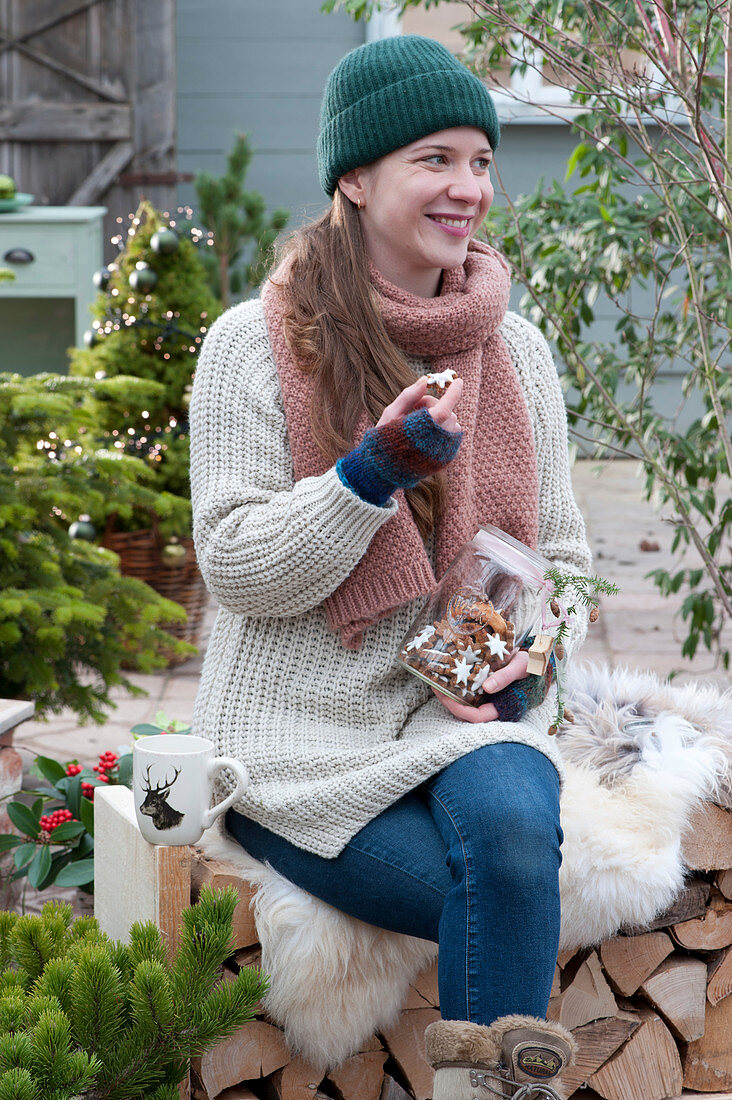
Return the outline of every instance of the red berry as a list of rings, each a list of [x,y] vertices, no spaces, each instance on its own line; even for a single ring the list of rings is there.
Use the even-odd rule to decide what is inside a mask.
[[[116,754],[110,750],[108,750],[99,755],[99,762],[94,770],[100,773],[113,769],[116,765],[118,758]]]
[[[66,769],[67,775],[72,776],[79,774],[82,770],[82,766],[78,764],[74,763],[69,763]]]
[[[40,822],[42,829],[50,833],[57,827],[67,821],[74,820],[73,815],[70,810],[63,808],[58,808],[49,816],[45,816],[41,818]]]

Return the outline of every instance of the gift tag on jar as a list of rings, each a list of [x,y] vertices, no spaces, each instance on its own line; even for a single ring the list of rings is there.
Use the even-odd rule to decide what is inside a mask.
[[[527,673],[542,676],[546,673],[555,641],[553,636],[546,634],[538,634],[535,638],[531,646],[528,651],[528,658]]]

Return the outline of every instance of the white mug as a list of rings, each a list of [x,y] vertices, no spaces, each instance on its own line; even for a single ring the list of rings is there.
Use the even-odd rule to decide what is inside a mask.
[[[242,795],[249,783],[248,772],[238,761],[227,757],[214,757],[214,744],[208,739],[192,735],[165,734],[141,737],[133,746],[133,794],[138,825],[143,836],[150,844],[175,846],[196,843],[206,829]],[[212,809],[213,780],[216,774],[225,769],[233,773],[238,781],[236,789]]]

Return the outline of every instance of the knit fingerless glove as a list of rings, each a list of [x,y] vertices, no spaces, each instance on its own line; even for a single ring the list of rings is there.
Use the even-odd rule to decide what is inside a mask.
[[[361,498],[375,505],[383,506],[396,489],[413,487],[426,477],[438,471],[448,464],[456,455],[462,439],[462,432],[450,432],[438,425],[426,409],[420,409],[366,432],[360,444],[335,464],[340,480]]]
[[[523,718],[527,712],[541,704],[547,695],[554,679],[556,664],[553,652],[544,675],[528,675],[523,679],[514,681],[505,688],[493,694],[486,693],[485,700],[493,703],[498,711],[498,719],[507,722],[517,722]]]

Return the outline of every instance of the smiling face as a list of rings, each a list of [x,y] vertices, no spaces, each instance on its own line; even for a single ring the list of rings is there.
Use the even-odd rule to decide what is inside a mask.
[[[456,127],[437,132],[399,149],[371,164],[351,171],[339,179],[339,187],[353,203],[361,202],[360,217],[366,248],[372,262],[386,279],[405,290],[422,297],[431,297],[437,294],[442,270],[461,266],[465,261],[469,239],[476,234],[490,207],[494,193],[490,178],[491,149],[486,134],[474,127]]]

